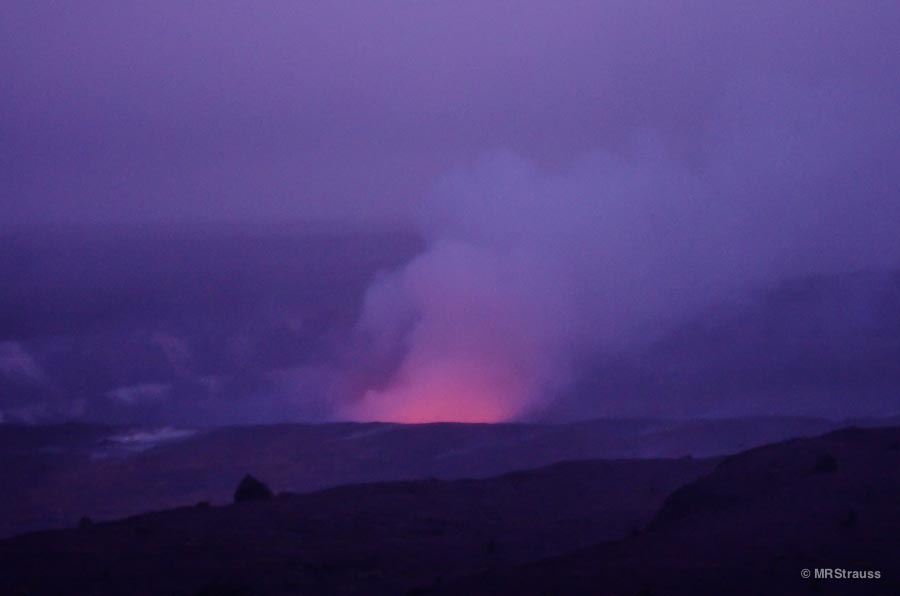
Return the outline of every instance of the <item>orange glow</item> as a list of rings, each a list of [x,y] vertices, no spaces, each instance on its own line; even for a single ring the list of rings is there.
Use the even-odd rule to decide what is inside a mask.
[[[510,413],[502,405],[491,399],[470,394],[441,394],[437,393],[421,394],[412,399],[398,399],[392,394],[378,394],[371,392],[366,396],[367,402],[374,399],[378,403],[367,403],[356,410],[355,419],[376,421],[407,423],[450,422],[490,423],[503,421],[510,418]]]
[[[520,386],[494,375],[486,375],[484,369],[468,367],[442,367],[421,371],[384,392],[368,391],[361,402],[352,407],[348,414],[349,419],[360,421],[377,421],[407,423],[450,422],[491,423],[507,421],[521,413],[522,405]]]

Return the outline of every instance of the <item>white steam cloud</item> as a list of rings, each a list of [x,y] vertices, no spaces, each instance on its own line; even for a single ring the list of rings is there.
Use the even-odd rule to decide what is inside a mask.
[[[342,412],[347,418],[405,421],[494,421],[515,419],[543,407],[570,382],[579,358],[599,350],[612,350],[652,337],[672,319],[759,281],[794,273],[894,265],[899,253],[894,231],[900,228],[900,206],[894,185],[885,183],[870,144],[897,146],[896,136],[879,130],[880,123],[860,111],[870,100],[864,93],[849,96],[784,85],[769,80],[735,85],[709,119],[702,150],[675,152],[647,133],[617,153],[593,153],[561,170],[542,170],[513,154],[494,155],[473,168],[444,179],[425,206],[420,222],[429,243],[426,252],[398,271],[383,276],[369,290],[359,327],[376,359],[400,358],[393,377],[384,387],[370,388]]]

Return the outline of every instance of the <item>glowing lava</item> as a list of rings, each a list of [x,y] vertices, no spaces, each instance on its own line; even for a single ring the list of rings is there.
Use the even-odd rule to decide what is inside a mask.
[[[366,391],[357,401],[343,406],[342,416],[356,421],[387,421],[409,423],[446,422],[472,422],[495,423],[518,418],[534,408],[563,370],[559,356],[574,319],[565,291],[546,292],[547,287],[561,288],[565,284],[548,281],[535,286],[539,257],[521,253],[510,261],[505,252],[458,242],[439,242],[396,274],[384,277],[369,289],[359,328],[362,336],[371,342],[374,355],[388,361],[402,352],[403,356],[388,388]]]
[[[378,421],[406,423],[453,422],[482,423],[493,423],[507,421],[522,413],[521,386],[505,375],[499,375],[483,366],[462,366],[457,362],[431,365],[404,376],[394,387],[384,391],[368,391],[361,402],[355,404],[347,414],[350,419],[361,421]]]

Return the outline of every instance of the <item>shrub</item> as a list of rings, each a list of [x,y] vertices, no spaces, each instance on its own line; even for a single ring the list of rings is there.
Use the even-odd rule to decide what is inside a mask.
[[[248,474],[242,479],[235,492],[234,497],[234,503],[258,501],[267,500],[273,498],[273,493],[267,485]]]

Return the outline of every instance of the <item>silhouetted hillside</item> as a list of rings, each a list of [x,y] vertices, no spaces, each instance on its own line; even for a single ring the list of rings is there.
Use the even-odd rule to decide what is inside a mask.
[[[0,594],[234,594],[395,594],[451,577],[564,552],[596,542],[624,537],[646,524],[668,493],[711,469],[713,461],[684,458],[673,460],[603,461],[570,462],[483,480],[423,481],[349,486],[306,495],[283,495],[272,500],[223,507],[197,506],[138,516],[118,522],[90,524],[78,529],[36,533],[0,541]]]
[[[618,542],[596,546],[562,557],[482,574],[437,591],[453,594],[581,594],[693,596],[699,594],[777,595],[822,594],[900,594],[900,509],[900,428],[862,430],[847,428],[818,438],[795,440],[759,448],[725,459],[708,475],[673,492],[646,532]],[[880,572],[881,579],[803,579],[802,570],[828,569]],[[822,466],[824,459],[834,464]]]
[[[67,426],[41,428],[0,425],[0,481],[6,489],[0,495],[0,536],[52,527],[70,527],[85,514],[95,520],[112,519],[148,511],[181,506],[203,500],[223,504],[231,502],[237,481],[247,472],[264,479],[275,489],[304,492],[353,483],[430,478],[450,479],[484,477],[575,459],[705,456],[727,454],[785,438],[819,434],[835,427],[836,423],[820,419],[772,417],[725,420],[666,421],[662,420],[600,420],[561,425],[530,425],[430,424],[426,425],[368,424],[283,425],[236,427],[202,431],[166,428],[156,429]]]

